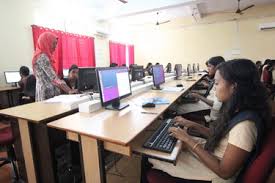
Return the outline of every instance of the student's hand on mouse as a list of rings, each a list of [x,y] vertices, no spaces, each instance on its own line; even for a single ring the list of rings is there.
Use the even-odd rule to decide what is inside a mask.
[[[174,118],[174,122],[176,126],[183,126],[188,127],[186,128],[193,127],[194,126],[194,122],[188,120],[180,116],[178,116]]]
[[[171,136],[175,137],[177,139],[182,141],[183,142],[187,142],[191,137],[187,134],[186,130],[180,128],[172,127],[171,127],[167,130],[169,131]]]

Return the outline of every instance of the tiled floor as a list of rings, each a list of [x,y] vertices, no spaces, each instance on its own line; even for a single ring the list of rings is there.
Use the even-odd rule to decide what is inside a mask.
[[[140,157],[136,155],[131,156],[133,157],[126,157],[124,156],[121,160],[117,162],[115,166],[114,166],[108,171],[107,172],[107,182],[110,183],[139,183],[140,181]]]
[[[131,156],[133,157],[125,157],[125,156],[121,159],[111,168],[106,172],[107,180],[108,183],[139,183],[140,181],[140,157],[135,155]],[[11,169],[9,165],[6,165],[0,168],[0,183],[11,183],[10,175]],[[0,156],[1,157],[6,157],[6,153],[1,151]]]

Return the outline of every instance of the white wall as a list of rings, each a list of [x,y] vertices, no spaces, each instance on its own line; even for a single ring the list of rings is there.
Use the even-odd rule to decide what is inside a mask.
[[[93,22],[94,18],[90,14],[89,10],[84,7],[76,1],[72,0],[58,0],[60,1],[48,0],[0,0],[0,23],[1,21],[0,35],[0,86],[5,85],[5,81],[3,72],[9,70],[18,70],[20,66],[25,65],[31,69],[31,63],[33,51],[33,43],[31,25],[34,24],[50,28],[84,35],[93,36],[95,32],[97,24]],[[108,38],[103,38],[105,39],[95,37],[96,65],[101,66],[105,66],[109,65],[109,61]]]
[[[32,39],[31,26],[33,17],[32,16],[30,2],[31,0],[20,1],[12,0],[7,1],[5,0],[0,0],[0,20],[1,24],[0,33],[0,85],[5,83],[3,75],[3,71],[12,70],[17,70],[22,65],[26,65],[30,67],[31,66],[32,52],[33,48],[32,43]]]

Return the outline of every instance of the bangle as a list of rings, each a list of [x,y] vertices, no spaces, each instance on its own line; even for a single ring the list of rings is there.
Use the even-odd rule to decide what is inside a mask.
[[[197,142],[192,148],[193,152],[196,148],[196,147],[201,143]]]

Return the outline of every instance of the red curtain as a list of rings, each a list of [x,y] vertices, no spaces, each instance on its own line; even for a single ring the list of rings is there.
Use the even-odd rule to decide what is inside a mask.
[[[128,45],[128,53],[129,61],[129,65],[134,64],[134,45]]]
[[[32,25],[34,48],[36,47],[36,44],[39,36],[44,32],[51,32],[58,36],[58,42],[56,50],[54,54],[56,61],[55,65],[54,65],[58,75],[62,77],[62,72],[64,68],[67,69],[73,64],[75,64],[79,66],[80,67],[95,66],[95,59],[94,42],[94,38],[92,37],[84,36],[73,34],[67,33],[62,31],[54,30],[34,25]]]
[[[126,64],[126,46],[125,44],[117,43],[111,41],[109,42],[110,58],[110,63],[115,63],[119,65],[120,67],[122,64]]]

